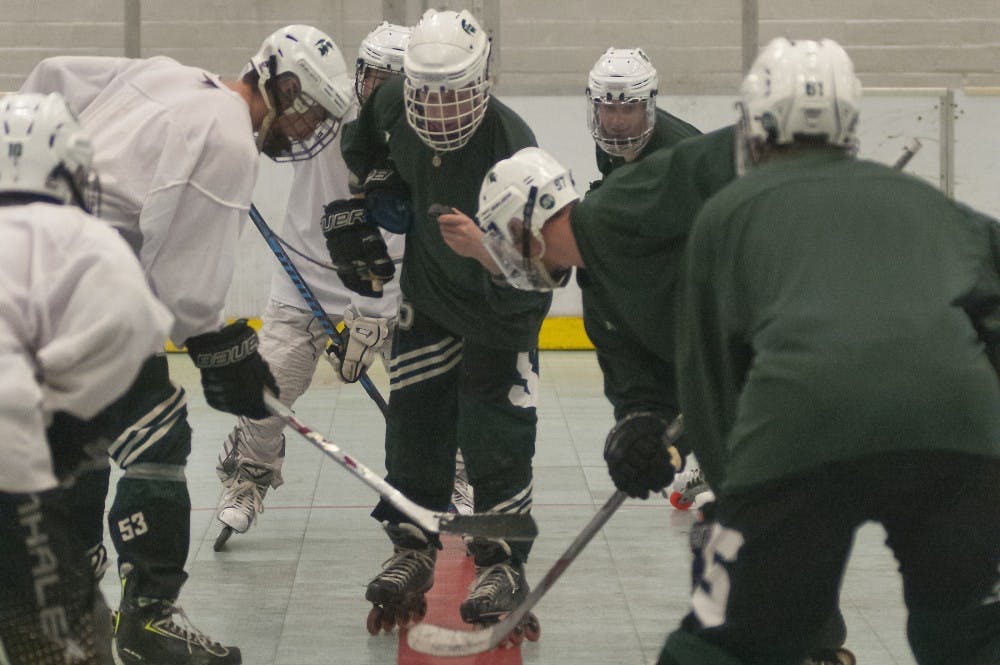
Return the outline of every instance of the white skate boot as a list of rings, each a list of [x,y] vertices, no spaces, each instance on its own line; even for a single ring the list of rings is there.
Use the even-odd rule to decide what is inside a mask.
[[[677,510],[687,510],[697,503],[701,505],[714,498],[699,466],[690,466],[676,475],[668,491],[664,489],[663,493]]]
[[[450,512],[454,512],[463,515],[471,515],[474,511],[474,491],[468,480],[464,461],[460,449],[456,455],[456,469],[453,492],[451,500]]]
[[[221,551],[233,533],[245,533],[254,524],[257,514],[264,512],[263,500],[271,483],[274,473],[272,469],[246,462],[239,462],[233,477],[228,480],[217,518],[224,526],[214,545],[214,551]]]

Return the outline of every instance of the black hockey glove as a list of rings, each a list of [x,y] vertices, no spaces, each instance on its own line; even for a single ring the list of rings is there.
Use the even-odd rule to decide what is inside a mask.
[[[207,403],[214,408],[225,412],[260,420],[270,415],[263,402],[263,392],[265,388],[278,397],[279,390],[266,362],[257,351],[258,339],[253,329],[248,326],[246,319],[240,319],[217,332],[204,334],[189,338],[186,342],[187,351],[201,372],[201,381]]]
[[[341,199],[326,204],[322,220],[322,227],[329,253],[338,275],[346,287],[359,294],[369,297],[382,297],[382,284],[393,279],[395,267],[387,252],[387,248],[377,225],[368,216],[365,209],[366,205],[363,199]]]
[[[633,412],[620,419],[606,437],[604,456],[612,479],[617,488],[634,498],[646,499],[651,491],[657,493],[672,482],[676,472],[683,468],[682,456],[666,437],[668,423],[653,412]]]

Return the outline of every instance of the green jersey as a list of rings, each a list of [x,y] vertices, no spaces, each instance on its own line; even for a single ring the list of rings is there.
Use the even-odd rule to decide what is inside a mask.
[[[734,128],[730,126],[702,136],[687,139],[674,147],[653,152],[640,161],[620,167],[573,209],[569,221],[587,270],[593,300],[608,314],[598,339],[602,341],[602,368],[606,370],[605,389],[618,417],[633,410],[653,410],[669,420],[679,411],[675,373],[674,340],[675,300],[686,239],[691,226],[704,201],[735,178],[733,156]],[[711,480],[712,459],[698,459]]]
[[[348,167],[362,181],[371,168],[390,161],[410,191],[414,222],[406,236],[405,255],[400,279],[403,296],[420,311],[454,333],[491,347],[524,350],[536,348],[538,331],[551,303],[551,294],[520,291],[495,280],[476,260],[459,256],[445,244],[435,220],[427,218],[428,206],[436,203],[456,208],[472,216],[477,210],[479,188],[489,168],[522,148],[536,145],[533,134],[521,118],[495,98],[490,98],[484,119],[467,144],[457,151],[437,152],[423,143],[406,121],[401,78],[385,82],[366,101],[353,128],[342,139],[342,151]]]
[[[766,163],[730,185],[705,205],[695,224],[688,249],[684,306],[678,361],[687,430],[697,445],[725,451],[724,494],[811,469],[825,463],[892,451],[941,450],[1000,457],[1000,383],[977,332],[978,314],[1000,303],[1000,227],[997,222],[952,201],[925,182],[880,164],[851,158],[835,151],[819,150]]]
[[[677,414],[677,404],[673,390],[663,388],[674,385],[673,364],[660,362],[633,351],[642,344],[629,325],[627,318],[623,320],[615,313],[614,304],[607,291],[595,286],[586,269],[578,269],[577,281],[581,289],[583,317],[586,333],[594,345],[604,379],[605,394],[613,406],[616,420],[633,411],[655,411],[668,420]],[[650,139],[634,163],[663,148],[669,148],[690,137],[701,135],[696,128],[661,109],[657,109],[654,130]],[[629,163],[620,157],[613,157],[598,147],[596,153],[598,168],[605,177],[615,169]],[[591,193],[598,188],[602,181],[591,183]]]

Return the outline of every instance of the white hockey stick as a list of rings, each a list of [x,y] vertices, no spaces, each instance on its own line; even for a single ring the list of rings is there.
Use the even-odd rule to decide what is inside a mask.
[[[382,496],[423,530],[432,533],[446,533],[512,540],[531,540],[538,534],[536,522],[529,514],[502,514],[484,513],[469,515],[435,512],[418,505],[403,495],[399,490],[349,455],[345,453],[337,446],[298,420],[292,411],[266,390],[263,398],[269,411],[284,420],[303,437]]]
[[[624,492],[616,491],[593,517],[523,602],[501,621],[483,630],[474,631],[450,629],[425,623],[420,623],[410,628],[407,635],[408,644],[414,650],[436,656],[456,657],[485,652],[498,646],[519,624],[524,617],[540,600],[627,498]],[[668,428],[664,438],[666,446],[671,446],[683,432],[683,416],[678,416]]]

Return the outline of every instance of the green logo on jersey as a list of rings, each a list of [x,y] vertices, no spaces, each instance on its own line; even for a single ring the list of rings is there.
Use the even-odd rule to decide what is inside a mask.
[[[539,204],[542,209],[548,210],[554,207],[555,203],[554,197],[549,194],[543,194],[539,200]]]
[[[321,56],[325,56],[334,48],[332,43],[329,40],[321,39],[316,43],[316,47],[319,52]]]
[[[461,21],[461,28],[468,34],[473,36],[476,32],[476,27],[467,21],[463,18]]]

